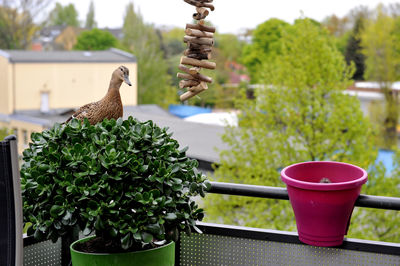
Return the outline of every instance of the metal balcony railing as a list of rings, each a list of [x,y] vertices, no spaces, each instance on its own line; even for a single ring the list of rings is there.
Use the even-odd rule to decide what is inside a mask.
[[[345,238],[343,244],[337,247],[318,247],[307,245],[299,241],[297,233],[263,229],[213,224],[198,223],[204,234],[197,234],[191,237],[182,234],[179,245],[179,265],[400,265],[400,243],[393,243]],[[216,182],[211,182],[210,193],[289,200],[288,194],[285,188],[259,186]],[[400,211],[400,198],[365,195],[360,195],[356,202],[356,206]]]
[[[393,243],[346,238],[341,246],[335,247],[317,247],[306,245],[299,241],[297,233],[291,232],[207,223],[198,223],[199,228],[203,231],[203,234],[194,234],[190,237],[182,233],[176,249],[176,265],[190,265],[194,266],[211,265],[247,265],[351,265],[400,265],[400,243]],[[69,265],[62,257],[63,241],[61,240],[54,244],[49,241],[37,243],[28,238],[24,242],[24,265],[33,265],[37,266],[44,265]],[[268,198],[288,200],[287,192],[285,188],[270,187],[216,182],[211,182],[210,193]],[[400,198],[360,195],[355,206],[393,210],[400,210]]]
[[[230,195],[245,196],[265,198],[285,200],[289,200],[289,197],[286,188],[274,187],[262,186],[239,184],[229,183],[215,182],[211,182],[211,188],[209,193],[213,193]],[[400,210],[400,198],[366,195],[361,194],[356,201],[355,206],[390,210]]]
[[[341,246],[335,247],[314,247],[299,242],[297,233],[273,230],[214,224],[200,223],[198,225],[204,234],[194,234],[190,237],[182,234],[176,250],[176,265],[183,265],[278,265],[400,265],[400,243],[392,243],[346,238]],[[18,243],[21,228],[16,228],[15,225],[22,226],[22,213],[18,212],[16,206],[21,206],[20,199],[20,185],[15,181],[19,180],[18,169],[18,159],[16,153],[16,137],[11,137],[0,143],[0,161],[2,165],[0,169],[0,196],[7,196],[5,201],[13,204],[1,210],[7,224],[4,228],[1,235],[6,241],[1,240],[0,263],[5,261],[6,265],[20,264],[17,258],[18,252],[23,250],[24,265],[45,266],[69,265],[69,248],[68,244],[76,236],[70,235],[60,239],[55,243],[48,241],[38,242],[30,237],[24,237],[23,245]],[[288,195],[285,188],[270,187],[228,183],[212,182],[209,193],[256,197],[288,200]],[[360,195],[356,202],[356,206],[400,211],[400,198],[365,195]]]

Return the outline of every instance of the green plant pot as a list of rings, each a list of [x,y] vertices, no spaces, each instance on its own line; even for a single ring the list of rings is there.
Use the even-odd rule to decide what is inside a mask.
[[[74,250],[74,245],[79,242],[84,242],[89,240],[95,236],[85,238],[81,239],[72,243],[70,247],[72,263],[73,266],[129,266],[139,265],[142,266],[173,266],[175,263],[175,242],[170,242],[169,244],[156,248],[148,250],[132,252],[122,253],[112,253],[108,254],[102,253],[86,253]]]

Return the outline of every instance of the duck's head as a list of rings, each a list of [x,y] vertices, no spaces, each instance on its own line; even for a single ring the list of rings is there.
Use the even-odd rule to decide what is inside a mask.
[[[130,86],[132,86],[132,84],[129,79],[129,70],[128,68],[124,66],[119,66],[113,73],[113,79],[117,79],[124,82]]]

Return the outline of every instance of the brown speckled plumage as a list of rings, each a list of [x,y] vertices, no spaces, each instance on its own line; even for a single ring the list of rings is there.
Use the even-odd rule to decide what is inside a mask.
[[[130,87],[131,85],[129,78],[129,71],[125,66],[121,66],[113,72],[111,80],[109,86],[107,94],[99,101],[87,104],[79,108],[65,123],[68,123],[71,119],[76,118],[83,121],[86,117],[92,125],[96,124],[104,120],[105,118],[110,119],[117,119],[123,116],[123,108],[119,90],[121,86],[122,82],[126,82]]]

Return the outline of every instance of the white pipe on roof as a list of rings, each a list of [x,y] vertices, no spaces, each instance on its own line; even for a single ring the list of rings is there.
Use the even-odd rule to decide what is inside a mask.
[[[346,90],[348,91],[344,91],[344,93],[349,95],[358,97],[359,99],[376,100],[383,100],[384,98],[383,94],[378,92],[368,92],[362,91]]]
[[[381,87],[379,83],[380,82],[370,81],[359,81],[361,82],[356,82],[355,85],[356,88],[375,89],[379,89]],[[400,81],[395,81],[397,82],[393,82],[391,88],[395,90],[400,90]]]

